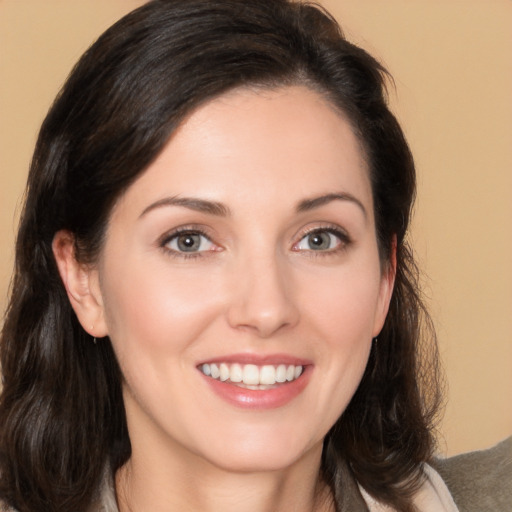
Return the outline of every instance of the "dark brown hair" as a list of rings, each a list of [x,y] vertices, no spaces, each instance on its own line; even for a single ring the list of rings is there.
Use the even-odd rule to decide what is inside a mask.
[[[415,192],[415,170],[410,151],[397,121],[388,108],[385,91],[386,72],[374,58],[345,39],[334,19],[319,7],[284,0],[154,0],[126,16],[101,36],[76,65],[43,123],[32,162],[16,248],[16,264],[11,297],[2,334],[0,351],[4,385],[0,403],[0,497],[20,511],[85,512],[106,466],[116,471],[131,455],[121,391],[121,373],[108,338],[95,346],[71,309],[51,252],[54,233],[65,228],[75,235],[77,259],[93,262],[101,249],[109,214],[117,198],[152,163],[183,118],[199,105],[231,89],[244,86],[277,87],[300,83],[321,93],[349,119],[364,148],[372,185],[381,264],[389,265],[393,243],[396,239],[396,281],[387,322],[372,349],[364,377],[350,404],[325,439],[322,471],[340,507],[339,475],[343,466],[373,496],[402,510],[411,510],[410,497],[421,480],[421,464],[430,458],[433,446],[431,426],[439,401],[435,339],[421,336],[420,325],[430,327],[419,296],[416,268],[405,238]]]

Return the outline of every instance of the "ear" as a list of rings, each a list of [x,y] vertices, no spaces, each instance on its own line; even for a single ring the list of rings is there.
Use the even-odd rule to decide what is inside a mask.
[[[61,230],[55,234],[52,244],[52,248],[59,272],[71,304],[84,330],[92,336],[100,338],[108,334],[105,318],[103,301],[99,284],[98,270],[91,266],[79,263],[75,256],[75,239],[73,234],[66,230]]]
[[[389,260],[383,268],[381,274],[381,278],[378,302],[374,328],[373,337],[376,337],[381,331],[388,313],[395,282],[397,261],[396,257],[397,247],[397,242],[396,235],[394,235],[391,241],[390,255]]]

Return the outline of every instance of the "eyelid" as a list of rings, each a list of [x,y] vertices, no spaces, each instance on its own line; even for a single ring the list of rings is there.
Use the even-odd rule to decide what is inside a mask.
[[[191,258],[204,256],[211,252],[217,252],[223,249],[222,247],[215,243],[210,235],[204,227],[195,225],[184,225],[171,229],[163,235],[157,240],[157,244],[165,253],[177,258]],[[186,252],[170,248],[169,245],[172,241],[181,235],[185,235],[187,234],[194,234],[203,237],[210,242],[216,248],[206,250]]]
[[[311,253],[315,253],[317,255],[328,254],[345,249],[349,245],[353,242],[348,233],[338,225],[328,224],[326,225],[317,225],[301,231],[297,241],[292,245],[292,250],[299,252],[300,251]],[[307,237],[315,233],[320,233],[325,232],[336,236],[339,240],[341,246],[330,249],[316,251],[312,249],[300,249],[296,246]]]

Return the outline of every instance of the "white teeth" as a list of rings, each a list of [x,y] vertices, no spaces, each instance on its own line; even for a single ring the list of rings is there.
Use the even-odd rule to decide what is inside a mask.
[[[275,377],[276,371],[274,367],[270,365],[266,365],[261,368],[260,373],[260,384],[270,385],[275,384],[276,380]]]
[[[230,377],[231,382],[237,383],[242,382],[243,378],[243,374],[242,367],[238,364],[234,364],[231,366]]]
[[[215,379],[219,378],[220,374],[220,372],[219,367],[215,364],[211,364],[210,367],[210,373],[211,377]]]
[[[304,367],[300,365],[264,365],[260,367],[253,364],[242,365],[237,363],[233,364],[223,363],[218,364],[214,363],[209,364],[205,363],[199,367],[203,374],[221,381],[228,381],[245,386],[250,389],[265,389],[269,386],[282,383],[293,381],[300,377],[303,372]]]
[[[247,385],[256,385],[260,384],[259,377],[259,369],[256,365],[248,364],[243,367],[243,383]]]
[[[225,381],[229,378],[230,372],[229,373],[229,368],[226,363],[221,363],[220,368],[220,379],[221,381]]]
[[[286,366],[284,365],[280,365],[277,367],[276,374],[276,382],[280,383],[284,383],[286,380]]]

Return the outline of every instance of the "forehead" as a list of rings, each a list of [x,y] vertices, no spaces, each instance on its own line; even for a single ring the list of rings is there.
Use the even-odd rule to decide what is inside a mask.
[[[278,202],[284,207],[307,197],[334,192],[348,192],[359,197],[371,209],[371,191],[365,159],[360,143],[347,119],[319,93],[302,86],[291,86],[277,89],[237,89],[214,99],[199,107],[184,120],[157,158],[126,192],[119,203],[129,201],[139,209],[144,209],[144,203],[171,195],[192,195],[227,203],[251,204],[255,209],[259,205]]]

